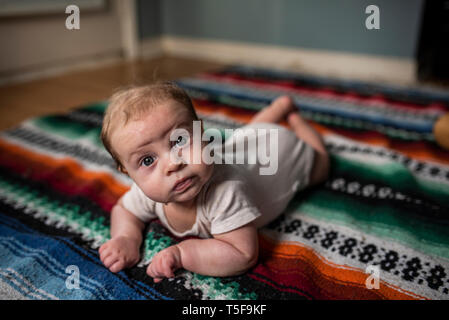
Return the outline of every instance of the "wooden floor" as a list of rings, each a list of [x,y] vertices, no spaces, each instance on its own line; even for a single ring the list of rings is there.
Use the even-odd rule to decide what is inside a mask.
[[[181,58],[167,57],[126,63],[122,62],[115,65],[75,72],[53,77],[20,84],[0,86],[0,130],[10,128],[31,117],[53,113],[62,113],[85,104],[107,99],[116,88],[124,85],[148,83],[158,80],[171,80],[181,77],[189,76],[201,72],[219,69],[225,66],[218,63]]]

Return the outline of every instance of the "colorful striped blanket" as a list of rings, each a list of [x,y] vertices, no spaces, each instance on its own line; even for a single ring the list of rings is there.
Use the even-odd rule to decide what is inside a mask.
[[[113,161],[103,148],[99,136],[105,102],[92,104],[63,115],[52,115],[31,119],[0,134],[0,298],[7,299],[347,299],[449,299],[449,152],[436,145],[432,132],[434,121],[449,109],[449,93],[379,85],[241,67],[230,67],[219,72],[207,73],[177,81],[192,96],[197,111],[207,127],[222,129],[240,127],[249,121],[255,112],[281,94],[289,94],[311,125],[322,134],[333,161],[328,182],[298,193],[280,218],[259,231],[260,255],[258,264],[243,276],[218,278],[181,271],[175,277],[156,284],[145,273],[146,265],[157,252],[181,240],[170,235],[158,221],[151,222],[145,232],[142,259],[136,267],[114,274],[102,265],[97,251],[100,245],[109,239],[109,212],[116,201],[131,186],[130,178],[116,171]]]

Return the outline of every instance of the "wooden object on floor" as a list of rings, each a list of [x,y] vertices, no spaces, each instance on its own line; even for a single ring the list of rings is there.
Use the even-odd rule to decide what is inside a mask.
[[[446,114],[440,117],[435,123],[433,131],[434,133],[435,139],[440,146],[449,150],[449,113],[446,113]]]

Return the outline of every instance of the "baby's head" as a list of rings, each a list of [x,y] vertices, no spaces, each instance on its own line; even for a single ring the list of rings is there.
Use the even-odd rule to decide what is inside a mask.
[[[196,144],[192,143],[193,125],[194,121],[199,121],[191,101],[187,94],[180,88],[174,84],[166,82],[142,86],[135,86],[119,91],[112,96],[104,117],[101,137],[105,147],[115,160],[119,170],[129,175],[145,194],[154,201],[161,202],[185,202],[194,199],[213,173],[213,164],[207,165],[202,161],[197,164],[191,163],[190,159],[185,158],[185,154],[201,153],[204,143],[199,144],[197,150],[192,149]],[[185,161],[173,161],[173,151]],[[187,178],[191,179],[175,188],[178,181]],[[190,134],[177,134],[182,131]]]

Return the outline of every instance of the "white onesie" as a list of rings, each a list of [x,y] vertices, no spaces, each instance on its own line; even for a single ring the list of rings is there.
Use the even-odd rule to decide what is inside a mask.
[[[277,129],[278,139],[277,152],[278,150],[277,173],[269,175],[260,175],[261,168],[267,168],[269,164],[261,165],[259,160],[254,164],[247,164],[249,159],[245,158],[244,164],[228,163],[218,164],[214,163],[214,172],[209,180],[198,194],[196,220],[192,228],[182,233],[177,232],[169,225],[163,209],[163,205],[148,198],[135,183],[123,197],[123,206],[141,220],[147,222],[155,218],[159,218],[162,224],[173,234],[178,237],[191,236],[197,236],[203,238],[209,238],[213,235],[231,231],[245,225],[254,220],[257,227],[261,227],[272,221],[283,212],[296,192],[308,186],[311,171],[313,167],[315,153],[314,149],[303,141],[298,139],[294,132],[280,125],[271,123],[253,123],[242,127],[242,131],[255,129],[257,137],[270,134],[270,129]],[[233,135],[224,142],[224,150],[228,150],[229,146],[238,144],[239,139],[244,139],[244,135]],[[246,142],[244,151],[246,155],[254,154],[258,151]],[[271,137],[266,135],[267,148]],[[229,155],[225,152],[220,156]],[[255,146],[260,147],[260,143]]]

